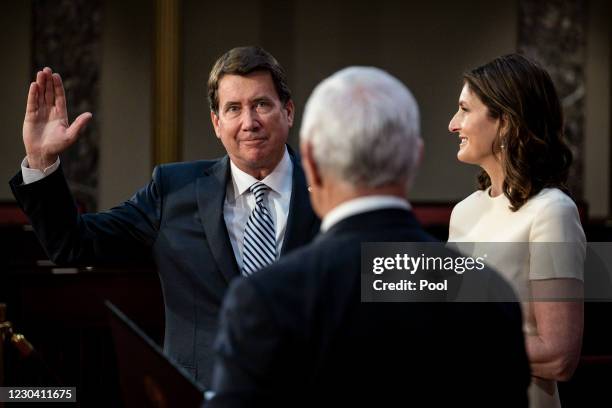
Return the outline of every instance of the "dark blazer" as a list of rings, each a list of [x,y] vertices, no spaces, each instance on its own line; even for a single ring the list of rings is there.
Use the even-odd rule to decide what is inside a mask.
[[[215,346],[218,355],[213,376],[213,390],[216,394],[209,407],[295,406],[396,406],[399,401],[410,402],[417,406],[527,406],[527,390],[531,375],[523,341],[520,305],[516,303],[360,303],[360,266],[362,242],[412,242],[433,240],[419,226],[411,212],[397,209],[386,209],[356,215],[341,221],[306,247],[300,248],[270,267],[247,279],[233,281],[222,308],[220,330]]]
[[[52,260],[58,264],[78,264],[82,265],[135,262],[144,254],[151,254],[157,264],[165,302],[165,329],[164,350],[205,386],[209,386],[213,359],[212,345],[217,329],[219,308],[229,283],[239,272],[223,216],[223,207],[227,183],[230,177],[229,160],[227,156],[219,160],[166,164],[155,168],[151,182],[126,202],[110,210],[94,214],[79,215],[61,169],[35,183],[24,185],[20,172],[10,182],[14,195],[29,218],[39,239]],[[319,223],[311,208],[303,172],[296,157],[291,153],[293,165],[293,183],[287,227],[281,255],[309,242],[318,231]]]

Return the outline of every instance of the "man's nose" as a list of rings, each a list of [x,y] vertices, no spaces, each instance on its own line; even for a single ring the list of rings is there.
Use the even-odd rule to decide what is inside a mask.
[[[259,116],[255,109],[246,109],[243,114],[242,127],[244,131],[253,131],[258,129],[261,125]]]

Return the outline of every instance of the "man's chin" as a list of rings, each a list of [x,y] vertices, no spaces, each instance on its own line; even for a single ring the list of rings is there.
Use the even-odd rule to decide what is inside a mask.
[[[261,170],[265,169],[271,171],[276,167],[282,158],[282,154],[278,159],[276,154],[267,150],[265,151],[258,151],[256,152],[252,151],[248,154],[243,156],[243,161],[245,165],[254,170]]]

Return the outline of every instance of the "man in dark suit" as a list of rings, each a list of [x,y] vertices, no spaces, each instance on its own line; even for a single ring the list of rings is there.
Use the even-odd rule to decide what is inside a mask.
[[[419,226],[406,199],[407,187],[415,173],[422,147],[416,102],[405,86],[392,76],[376,68],[354,67],[340,71],[324,81],[316,88],[307,103],[300,133],[302,157],[315,211],[322,217],[321,234],[309,245],[299,249],[251,278],[233,280],[221,310],[221,325],[216,344],[217,356],[213,378],[214,397],[208,406],[395,406],[400,401],[429,406],[527,406],[526,393],[530,379],[521,326],[521,313],[518,303],[360,303],[360,293],[365,290],[360,277],[363,242],[416,242],[433,240]],[[500,279],[497,283],[515,298],[508,285]],[[442,247],[442,254],[453,255]]]
[[[59,264],[81,264],[122,263],[137,260],[141,253],[151,253],[158,266],[165,303],[165,351],[204,385],[209,385],[212,365],[212,344],[217,328],[217,317],[221,301],[230,281],[241,274],[249,274],[295,248],[309,242],[318,230],[319,223],[310,206],[304,176],[296,156],[286,144],[288,133],[293,121],[294,107],[283,69],[270,54],[258,47],[241,47],[230,50],[219,58],[209,75],[208,93],[214,130],[228,152],[223,159],[161,165],[154,170],[151,182],[126,202],[105,212],[79,216],[59,163],[59,155],[76,140],[80,130],[91,118],[91,113],[83,113],[69,126],[67,119],[64,91],[60,76],[47,68],[39,72],[29,91],[23,135],[27,156],[22,164],[22,171],[11,180],[13,193],[30,219],[37,234],[52,260]],[[270,252],[266,258],[258,258],[247,269],[251,247],[243,242],[256,207],[269,216]],[[262,186],[261,200],[254,198],[253,185]]]

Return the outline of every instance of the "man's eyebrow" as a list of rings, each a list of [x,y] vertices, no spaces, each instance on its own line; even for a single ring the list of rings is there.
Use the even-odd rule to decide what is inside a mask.
[[[227,107],[235,105],[239,105],[240,103],[236,101],[229,101],[225,102],[222,106],[224,107],[222,108],[227,108]]]

